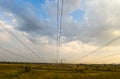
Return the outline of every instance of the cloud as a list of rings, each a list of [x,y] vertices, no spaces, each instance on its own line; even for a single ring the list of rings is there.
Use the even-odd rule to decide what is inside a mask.
[[[88,54],[86,53],[93,50],[96,48],[105,44],[111,40],[119,36],[120,34],[120,22],[119,24],[120,17],[120,13],[119,8],[120,10],[119,0],[110,0],[112,1],[106,0],[64,0],[63,13],[62,25],[61,43],[61,47],[62,55],[65,55],[65,57],[68,55],[73,55],[74,53],[78,54],[78,56],[82,54],[83,55]],[[8,17],[11,24],[8,25],[12,25],[14,29],[14,33],[21,33],[24,35],[20,37],[24,39],[26,43],[33,46],[33,48],[36,44],[39,51],[40,49],[40,52],[44,52],[42,55],[46,56],[47,55],[55,56],[56,49],[56,39],[57,33],[56,31],[57,27],[56,22],[57,18],[56,13],[57,12],[56,3],[57,0],[47,0],[38,7],[37,8],[31,3],[27,1],[19,0],[9,0],[11,1],[5,0],[1,0],[0,3],[0,13],[5,20],[6,23],[7,21],[6,17]],[[79,13],[75,13],[78,11],[83,13],[79,20],[79,15],[74,15],[77,14],[81,14]],[[0,34],[1,37],[6,39],[7,38],[1,35]],[[38,9],[42,10],[44,12],[40,12]],[[114,44],[110,45],[115,47]],[[88,49],[88,51],[84,50]]]
[[[11,36],[10,38],[9,34],[5,33],[4,28],[3,30],[4,24],[6,27],[11,28],[9,25],[6,25],[5,24],[3,21],[0,21],[0,26],[1,24],[0,29],[1,27],[0,32],[0,41],[3,42],[7,43],[11,41]]]
[[[119,7],[120,7],[118,3],[119,3],[119,0],[112,1],[106,0],[107,1],[100,0],[102,1],[94,0],[90,0],[92,1],[86,0],[79,0],[75,1],[71,0],[64,0],[63,16],[62,31],[62,36],[64,37],[64,41],[67,42],[74,41],[78,40],[83,42],[86,43],[98,46],[101,45],[103,45],[113,39],[116,38],[116,35],[113,34],[114,31],[120,30],[119,23],[119,12],[120,14]],[[54,16],[56,15],[56,11],[55,7],[56,7],[55,3],[50,3],[48,0],[47,3],[44,5],[42,6],[44,7],[46,12],[50,14],[50,16]],[[78,10],[80,10],[84,12],[84,14],[82,18],[82,20],[76,22],[72,15],[71,14]],[[53,7],[52,9],[50,8]]]
[[[17,29],[28,32],[33,32],[39,30],[43,30],[41,29],[45,28],[45,23],[42,23],[40,19],[36,16],[37,14],[36,13],[37,11],[33,8],[34,7],[29,5],[26,3],[26,4],[18,5],[18,3],[16,3],[21,1],[11,0],[12,1],[3,0],[1,1],[0,2],[1,6],[0,7],[3,11],[6,11],[4,12],[8,15],[9,13],[9,15],[13,15],[14,19],[15,17],[17,21]],[[28,6],[29,7],[24,6],[27,4],[28,5]],[[9,4],[9,2],[13,3],[11,4]]]
[[[116,32],[114,31],[118,31],[120,29],[119,24],[119,12],[120,14],[119,7],[119,1],[117,0],[113,1],[105,0],[107,1],[100,0],[102,1],[95,0],[87,1],[89,0],[82,1],[84,0],[75,0],[77,1],[71,0],[64,0],[63,12],[62,29],[62,37],[63,42],[77,41],[81,41],[85,43],[96,45],[102,45],[112,39],[116,37]],[[8,3],[10,2],[5,0],[0,2],[1,6],[0,7],[5,11],[4,13],[11,17],[13,17],[12,22],[17,24],[15,28],[24,32],[28,33],[28,38],[35,43],[36,41],[39,42],[38,38],[42,37],[46,37],[51,41],[55,41],[56,39],[56,29],[57,27],[55,21],[56,23],[56,0],[52,1],[48,0],[44,1],[46,2],[40,5],[42,6],[41,8],[48,16],[47,21],[44,17],[45,20],[43,20],[39,17],[37,16],[38,14],[38,10],[30,3],[26,2],[20,5],[17,5],[19,1],[11,0],[12,4],[12,5]],[[84,12],[83,16],[80,21],[76,21],[73,15],[71,14],[79,10]],[[27,5],[27,7],[24,6]],[[7,4],[5,5],[2,4]]]
[[[55,36],[56,30],[55,32],[56,27],[53,27],[52,22],[53,24],[53,21],[49,21],[49,22],[45,20],[41,20],[39,16],[38,17],[38,12],[37,8],[36,10],[34,6],[27,2],[23,3],[20,6],[19,3],[21,3],[21,0],[15,1],[17,0],[11,0],[9,1],[5,0],[1,0],[0,3],[0,8],[5,14],[6,15],[12,18],[13,18],[11,22],[13,22],[14,23],[16,27],[14,27],[18,30],[28,33],[31,38],[31,35],[33,36],[32,38],[38,38],[38,36],[47,36],[51,38],[55,38]],[[11,2],[12,4],[9,3]],[[26,5],[28,6],[25,6]]]
[[[10,36],[7,34],[3,34],[5,33],[0,32],[0,39],[1,37],[0,41],[5,42],[10,42]]]
[[[118,10],[120,6],[118,3],[120,2],[117,0],[113,1],[113,0],[111,1],[107,0],[103,1],[105,0],[97,1],[99,0],[92,0],[94,1],[89,2],[91,1],[87,1],[85,7],[86,5],[85,9],[86,7],[85,11],[86,13],[84,19],[86,21],[84,21],[86,25],[87,32],[86,32],[88,37],[90,38],[93,37],[91,38],[96,38],[96,40],[102,40],[97,42],[103,43],[101,42],[105,43],[106,41],[104,40],[109,40],[115,38],[115,36],[111,34],[112,32],[117,30],[118,29],[120,30],[119,24],[118,22],[120,15],[119,16],[120,11]],[[113,19],[110,19],[111,18]]]
[[[97,1],[99,0],[90,0],[92,1],[87,0],[83,2],[85,3],[81,5],[83,6],[78,8],[80,8],[80,9],[84,11],[85,15],[84,13],[83,19],[82,21],[76,22],[75,21],[71,15],[69,15],[66,17],[64,17],[63,22],[63,34],[66,38],[67,41],[72,40],[70,41],[75,40],[79,40],[85,43],[91,44],[99,46],[100,45],[102,45],[106,43],[112,39],[116,38],[115,34],[114,36],[113,33],[115,31],[116,31],[120,30],[119,24],[118,20],[119,22],[119,17],[120,17],[119,13],[120,13],[119,9],[120,5],[118,3],[120,2],[117,0],[113,1],[113,0],[112,1],[106,0],[105,1],[103,0]]]

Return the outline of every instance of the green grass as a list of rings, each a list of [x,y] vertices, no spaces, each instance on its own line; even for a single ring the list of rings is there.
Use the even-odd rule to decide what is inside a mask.
[[[111,79],[120,79],[120,68],[119,64],[118,66],[105,65],[107,66],[95,65],[79,65],[79,67],[74,65],[65,65],[61,64],[63,65],[58,64],[60,65],[48,64],[30,64],[32,65],[28,64],[0,64],[0,79],[108,79],[106,78]],[[31,70],[26,71],[26,67]]]

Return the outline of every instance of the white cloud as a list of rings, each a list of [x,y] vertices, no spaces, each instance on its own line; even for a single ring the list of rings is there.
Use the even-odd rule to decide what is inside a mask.
[[[9,25],[5,25],[5,22],[1,21],[0,22],[0,26],[1,24],[0,28],[1,32],[0,30],[0,41],[5,42],[10,42],[11,38],[9,35],[10,34],[5,33],[4,28],[3,30],[4,26],[5,26],[9,28]]]
[[[10,42],[10,36],[9,35],[4,33],[5,32],[0,32],[0,41],[5,42]]]
[[[91,51],[95,50],[96,48],[105,44],[114,38],[120,35],[120,22],[119,24],[120,18],[120,5],[120,1],[118,0],[72,0],[64,0],[64,4],[62,29],[61,40],[62,40],[60,49],[61,53],[60,54],[61,58],[66,58],[70,56],[70,59],[74,59],[77,57],[78,58],[87,54]],[[42,7],[49,16],[49,19],[46,24],[46,22],[39,21],[39,18],[32,15],[36,15],[36,13],[28,11],[29,10],[24,9],[24,15],[22,12],[21,14],[14,11],[14,9],[9,8],[8,7],[9,11],[13,12],[16,17],[12,18],[12,22],[19,25],[18,26],[22,29],[22,31],[14,28],[16,27],[7,25],[7,27],[11,29],[18,37],[28,45],[32,47],[38,47],[36,48],[40,53],[39,55],[43,56],[46,58],[55,58],[56,56],[56,36],[55,38],[56,32],[56,2],[57,0],[51,2],[50,0],[46,0],[45,4],[42,4]],[[71,14],[77,10],[81,10],[85,12],[85,13],[81,21],[78,21],[76,22]],[[10,39],[9,37],[5,37],[8,35],[2,34],[0,32],[0,40],[3,41]],[[114,50],[119,48],[118,46],[116,49],[116,45],[112,44],[106,48],[107,49],[108,49],[110,53],[111,47],[110,46],[114,46],[112,48]],[[13,16],[12,15],[11,13],[5,13],[5,15],[9,16]],[[15,8],[20,8],[20,11],[23,10],[23,6],[22,8],[18,7]],[[106,50],[105,51],[103,50],[104,51],[100,51],[105,53]],[[99,51],[99,53],[97,55],[101,53]],[[88,58],[92,58],[92,55],[91,57]],[[13,6],[15,5],[16,7],[15,3]],[[117,43],[119,42],[117,41],[116,41]],[[3,8],[5,7],[4,5]],[[23,25],[22,27],[20,26]],[[33,41],[35,42],[30,42]]]
[[[8,12],[4,12],[4,16],[5,15],[9,17],[12,17],[14,15],[12,13]]]
[[[82,0],[74,0],[76,1],[72,0],[64,0],[63,4],[64,2],[63,6],[64,5],[63,7],[65,8],[63,10],[64,14],[69,14],[81,8],[81,6]]]
[[[12,22],[15,23],[18,21],[15,19],[13,19]]]

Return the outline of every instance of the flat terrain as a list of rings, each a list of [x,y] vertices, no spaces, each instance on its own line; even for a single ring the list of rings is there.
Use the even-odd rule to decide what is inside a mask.
[[[82,65],[65,64],[24,64],[26,63],[22,64],[18,63],[17,64],[13,63],[15,64],[9,63],[11,64],[7,64],[3,63],[5,64],[0,64],[0,79],[108,79],[106,78],[111,79],[120,79],[120,65],[86,65],[80,64]]]

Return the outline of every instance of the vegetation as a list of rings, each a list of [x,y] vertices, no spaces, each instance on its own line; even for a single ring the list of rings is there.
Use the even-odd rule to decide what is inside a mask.
[[[79,64],[81,65],[69,64],[38,64],[32,63],[34,64],[26,63],[28,64],[22,63],[1,63],[0,66],[0,79],[108,79],[106,78],[113,79],[120,79],[120,65],[108,64],[110,65],[94,65],[96,64],[91,65]]]

